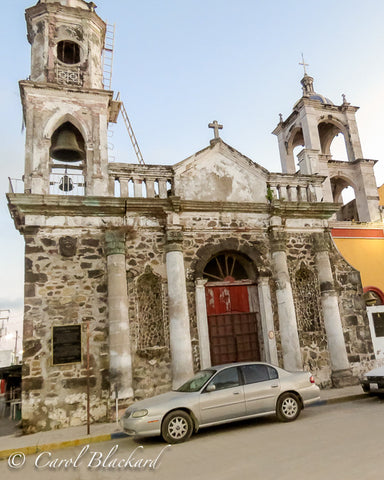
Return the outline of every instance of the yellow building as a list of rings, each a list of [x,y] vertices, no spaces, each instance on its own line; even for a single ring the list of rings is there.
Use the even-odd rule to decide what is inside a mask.
[[[332,229],[332,235],[335,243],[340,252],[349,263],[360,272],[363,286],[365,292],[370,291],[376,295],[377,300],[376,304],[384,304],[384,224],[381,222],[363,224],[359,223],[349,223],[344,226],[341,222]],[[378,189],[380,200],[380,205],[384,207],[384,184]]]
[[[380,206],[384,206],[384,183],[382,186],[378,188],[378,190]]]

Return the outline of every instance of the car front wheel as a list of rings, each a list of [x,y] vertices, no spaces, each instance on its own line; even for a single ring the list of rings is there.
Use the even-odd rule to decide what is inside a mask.
[[[301,410],[301,406],[300,401],[296,395],[292,393],[285,393],[278,399],[276,411],[277,416],[280,421],[287,422],[295,420],[299,415]]]
[[[163,422],[161,431],[163,439],[168,443],[173,444],[177,443],[181,443],[189,439],[192,433],[193,429],[193,422],[190,416],[185,412],[181,410],[175,410],[177,411],[170,412],[165,418]]]

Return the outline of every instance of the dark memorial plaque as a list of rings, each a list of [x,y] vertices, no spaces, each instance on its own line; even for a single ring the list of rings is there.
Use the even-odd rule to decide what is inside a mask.
[[[376,337],[384,337],[384,312],[374,312],[376,313],[372,313],[373,320]]]
[[[57,364],[76,363],[81,362],[81,325],[67,325],[65,326],[54,326],[53,329],[52,342],[53,364]]]

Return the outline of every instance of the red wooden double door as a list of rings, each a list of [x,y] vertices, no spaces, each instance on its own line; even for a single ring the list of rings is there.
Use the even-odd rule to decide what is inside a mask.
[[[209,283],[206,287],[206,299],[210,344],[211,361],[212,365],[216,365],[225,363],[245,361],[256,361],[260,360],[260,356],[259,343],[257,329],[257,312],[250,312],[249,289],[249,285],[236,285],[227,284],[210,286]]]

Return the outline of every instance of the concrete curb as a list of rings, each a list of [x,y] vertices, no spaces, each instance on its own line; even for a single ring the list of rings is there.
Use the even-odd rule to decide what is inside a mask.
[[[39,453],[43,451],[50,451],[64,448],[108,441],[117,439],[126,438],[129,436],[123,432],[114,432],[114,433],[84,437],[72,440],[34,445],[35,446],[17,447],[12,449],[0,450],[0,461],[3,460],[8,459],[10,455],[17,453],[28,455]],[[310,408],[318,406],[322,406],[341,403],[363,399],[369,396],[365,393],[360,393],[321,400],[309,406]]]
[[[326,405],[342,403],[352,401],[363,399],[368,397],[367,393],[363,393],[359,394],[356,394],[339,397],[332,398],[324,400],[321,400],[317,402],[310,406],[322,406]]]
[[[42,452],[43,451],[50,451],[70,447],[102,442],[120,438],[125,438],[129,436],[122,432],[118,432],[116,433],[106,434],[100,435],[81,438],[77,439],[58,442],[41,444],[35,445],[34,446],[18,447],[11,449],[4,450],[0,450],[0,461],[9,458],[10,455],[17,453],[21,453],[25,455],[30,455]]]

